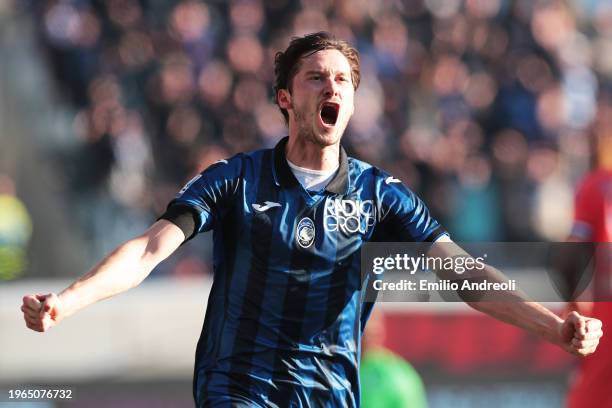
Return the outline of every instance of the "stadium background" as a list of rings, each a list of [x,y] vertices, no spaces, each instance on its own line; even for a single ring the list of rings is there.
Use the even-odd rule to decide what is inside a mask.
[[[362,84],[356,95],[356,110],[343,141],[351,154],[386,169],[414,189],[458,241],[559,241],[570,231],[574,186],[598,158],[612,158],[612,152],[594,148],[612,136],[612,5],[604,0],[542,1],[465,0],[343,1],[237,0],[233,1],[91,0],[4,1],[0,2],[0,399],[6,401],[7,390],[37,385],[70,386],[85,406],[192,406],[190,386],[193,352],[202,321],[209,282],[211,236],[204,235],[184,246],[138,289],[82,312],[44,336],[26,330],[18,311],[22,294],[60,289],[122,241],[144,230],[162,211],[183,183],[211,163],[240,151],[272,146],[287,131],[272,100],[273,56],[292,36],[326,29],[356,45],[361,55]],[[556,348],[457,304],[385,304],[389,347],[408,359],[423,376],[431,406],[559,407],[576,361]],[[47,402],[36,406],[78,406],[70,403]]]

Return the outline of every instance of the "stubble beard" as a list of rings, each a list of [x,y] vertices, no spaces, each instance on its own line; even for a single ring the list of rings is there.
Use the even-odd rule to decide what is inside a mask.
[[[339,139],[337,135],[338,130],[336,129],[331,133],[327,135],[319,134],[317,133],[315,127],[309,124],[315,121],[308,121],[308,115],[296,109],[294,111],[296,124],[298,128],[298,134],[300,138],[321,147],[325,147],[333,145],[337,143]]]

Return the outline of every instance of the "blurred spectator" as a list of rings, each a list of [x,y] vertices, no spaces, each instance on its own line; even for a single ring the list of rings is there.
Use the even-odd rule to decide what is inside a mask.
[[[410,364],[401,357],[384,347],[386,332],[383,312],[379,308],[371,316],[362,338],[362,358],[360,368],[360,377],[362,394],[361,401],[361,407],[366,408],[427,408],[427,402],[424,385],[419,375]]]
[[[393,172],[425,199],[436,216],[461,240],[563,240],[569,225],[556,222],[572,211],[567,197],[589,161],[587,132],[595,117],[599,94],[609,88],[612,77],[612,8],[605,1],[480,1],[476,0],[380,2],[328,0],[294,2],[286,0],[233,0],[229,2],[182,1],[171,3],[130,0],[45,0],[29,5],[40,19],[40,36],[63,94],[78,108],[82,148],[63,161],[73,163],[71,177],[76,198],[94,186],[126,211],[153,219],[161,210],[158,203],[164,202],[207,163],[246,150],[273,145],[286,131],[282,117],[272,102],[272,65],[275,51],[284,47],[292,36],[326,29],[356,44],[361,54],[363,83],[356,97],[356,109],[343,143],[353,154]]]
[[[0,281],[5,280],[11,280],[16,278],[23,274],[27,266],[27,262],[26,253],[32,232],[32,222],[27,209],[21,200],[15,196],[15,186],[13,181],[8,175],[0,174]]]
[[[612,106],[608,97],[600,99],[597,118],[592,129],[594,150],[596,159],[594,169],[583,178],[576,193],[575,208],[572,231],[568,239],[571,242],[594,242],[598,244],[594,253],[594,275],[587,292],[591,292],[585,301],[572,302],[569,307],[581,313],[587,313],[602,321],[609,328],[612,324],[612,302],[608,302],[612,295],[612,247],[612,165],[610,153],[612,148],[612,126],[608,114]],[[605,408],[612,407],[612,396],[607,388],[612,380],[612,337],[608,336],[600,341],[597,358],[588,357],[581,361],[578,371],[570,386],[567,403],[568,408],[600,407]]]

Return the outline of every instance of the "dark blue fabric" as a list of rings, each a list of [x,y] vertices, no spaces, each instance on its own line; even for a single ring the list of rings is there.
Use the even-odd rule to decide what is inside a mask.
[[[361,334],[373,305],[362,303],[360,268],[360,249],[363,243],[374,240],[413,241],[433,240],[444,233],[422,202],[397,179],[370,165],[346,156],[342,150],[340,170],[328,186],[318,194],[309,193],[296,181],[286,163],[284,138],[276,148],[238,155],[212,165],[183,189],[168,206],[186,206],[196,213],[196,232],[214,230],[214,279],[201,336],[196,351],[194,395],[198,406],[237,406],[359,407],[359,388],[358,373]]]

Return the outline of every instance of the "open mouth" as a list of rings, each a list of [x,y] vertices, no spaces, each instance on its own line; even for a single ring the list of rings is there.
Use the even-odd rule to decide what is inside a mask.
[[[326,102],[321,105],[320,115],[322,122],[326,125],[330,126],[334,126],[337,120],[340,106],[338,104],[330,102]]]

